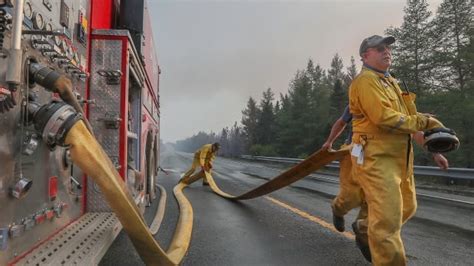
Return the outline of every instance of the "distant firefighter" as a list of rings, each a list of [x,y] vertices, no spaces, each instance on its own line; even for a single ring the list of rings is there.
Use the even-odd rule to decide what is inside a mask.
[[[218,151],[221,145],[217,142],[212,144],[205,144],[194,153],[194,157],[193,162],[191,167],[184,175],[179,182],[183,181],[183,182],[191,176],[195,171],[198,166],[200,166],[202,170],[206,172],[210,172],[212,168],[212,162],[215,158]],[[203,185],[208,185],[207,179],[203,178]]]

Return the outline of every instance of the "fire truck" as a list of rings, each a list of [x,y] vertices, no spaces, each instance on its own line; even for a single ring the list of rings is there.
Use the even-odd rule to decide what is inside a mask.
[[[141,210],[155,198],[156,181],[159,158],[159,77],[160,73],[147,2],[143,0],[9,0],[0,2],[0,230],[0,265],[44,265],[97,264],[122,228],[121,224],[109,205],[96,182],[81,170],[71,158],[70,146],[63,145],[66,131],[77,119],[83,119],[91,133],[100,144],[123,180],[127,190]],[[81,158],[86,161],[94,158]]]

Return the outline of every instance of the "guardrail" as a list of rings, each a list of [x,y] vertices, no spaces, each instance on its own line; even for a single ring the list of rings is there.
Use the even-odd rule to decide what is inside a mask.
[[[442,170],[436,167],[428,166],[422,166],[414,165],[414,175],[424,176],[443,177],[453,179],[474,180],[474,169],[470,168],[450,168],[447,170]],[[304,160],[296,158],[274,157],[257,156],[247,155],[242,155],[241,158],[251,160],[255,160],[271,162],[288,163],[292,163],[296,164]],[[325,167],[339,169],[339,162],[335,161],[329,164]]]

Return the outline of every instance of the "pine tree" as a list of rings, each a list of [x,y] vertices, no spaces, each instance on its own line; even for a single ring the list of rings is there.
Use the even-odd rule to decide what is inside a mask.
[[[313,141],[312,122],[312,113],[310,112],[311,106],[311,100],[312,84],[310,79],[305,71],[298,71],[290,86],[289,95],[291,103],[291,123],[290,132],[292,132],[292,137],[293,149],[291,152],[291,156],[305,157],[310,151],[312,149],[311,144]]]
[[[344,69],[342,58],[336,53],[331,62],[331,67],[328,71],[328,84],[333,87],[337,80],[341,80],[341,82],[344,78],[343,68]]]
[[[330,98],[331,108],[331,120],[334,121],[339,117],[340,117],[344,110],[346,105],[347,105],[347,93],[344,89],[341,80],[337,79],[334,85],[333,93],[332,93]]]
[[[229,130],[226,126],[225,128],[223,128],[219,136],[219,140],[220,146],[219,154],[223,156],[230,156],[229,138],[230,138],[229,134]]]
[[[350,62],[351,62],[349,67],[347,67],[345,77],[345,81],[346,87],[348,87],[354,78],[357,76],[358,72],[357,67],[355,63],[355,59],[354,56],[351,56]]]
[[[273,102],[274,98],[274,94],[270,88],[263,92],[263,96],[260,103],[260,111],[259,116],[257,124],[257,139],[259,144],[266,145],[273,143],[275,134],[275,116]]]
[[[431,13],[428,9],[428,4],[426,0],[408,0],[404,10],[405,13],[401,27],[397,29],[389,29],[385,32],[389,35],[393,35],[396,39],[392,52],[394,60],[392,69],[396,77],[403,80],[408,84],[412,91],[421,96],[427,88],[427,84],[430,83],[429,78],[432,66],[429,61],[432,49],[432,41],[430,34],[432,25],[430,22]]]
[[[241,155],[244,151],[245,147],[244,142],[245,142],[242,130],[238,125],[236,121],[230,131],[230,138],[229,142],[230,146],[230,150],[229,155],[232,157],[237,157]]]
[[[280,94],[280,108],[276,115],[276,141],[275,145],[277,149],[278,154],[282,156],[289,156],[291,149],[294,144],[293,131],[291,128],[293,126],[293,122],[291,118],[291,110],[292,108],[290,98],[287,94]]]
[[[245,133],[248,147],[253,146],[251,145],[257,144],[258,139],[257,132],[258,117],[260,112],[255,100],[251,97],[250,97],[247,103],[247,107],[242,112],[243,117],[241,122],[243,126],[243,129]]]
[[[324,141],[326,122],[329,112],[329,106],[328,101],[330,88],[328,87],[325,72],[319,64],[313,66],[312,60],[309,60],[306,72],[312,83],[312,87],[309,100],[309,111],[310,116],[308,122],[308,130],[311,134],[308,137],[307,144],[305,144],[308,153],[310,153],[319,147]]]
[[[469,59],[464,52],[470,43],[470,30],[472,30],[473,20],[473,8],[471,0],[445,0],[440,6],[434,21],[434,25],[433,38],[435,43],[434,50],[433,61],[436,67],[435,77],[437,82],[443,86],[452,89],[456,89],[464,92],[466,88],[467,79],[470,71],[469,66]]]

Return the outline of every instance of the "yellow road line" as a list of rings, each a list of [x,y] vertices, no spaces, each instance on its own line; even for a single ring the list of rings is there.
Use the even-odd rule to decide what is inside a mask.
[[[291,211],[296,214],[311,221],[316,223],[332,231],[343,235],[348,238],[352,240],[356,239],[355,238],[354,234],[350,232],[342,232],[342,233],[336,230],[333,226],[333,225],[323,220],[308,213],[298,209],[278,200],[269,196],[265,196],[265,198],[274,203],[286,209]]]

